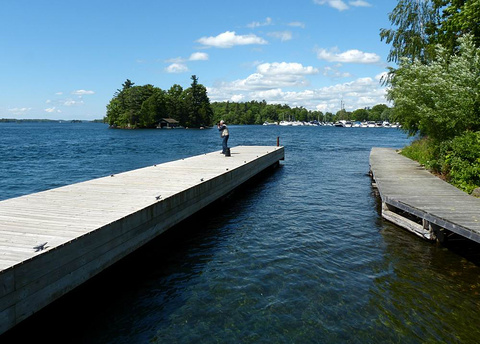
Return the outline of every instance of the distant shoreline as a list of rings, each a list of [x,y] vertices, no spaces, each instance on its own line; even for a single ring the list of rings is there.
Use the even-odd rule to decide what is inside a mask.
[[[35,122],[33,123],[47,122],[76,123],[104,123],[103,119],[89,120],[65,120],[57,119],[59,120],[49,119],[22,119],[4,118],[0,118],[0,123],[14,123],[25,122],[30,123]]]

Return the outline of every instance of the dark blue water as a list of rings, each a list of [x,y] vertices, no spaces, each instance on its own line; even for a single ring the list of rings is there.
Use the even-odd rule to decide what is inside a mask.
[[[467,343],[476,343],[479,336],[480,270],[477,264],[456,251],[426,242],[382,220],[379,215],[379,204],[368,175],[370,149],[374,146],[402,148],[410,141],[403,132],[393,129],[369,128],[231,126],[230,145],[275,145],[277,136],[286,150],[286,158],[279,169],[242,188],[225,201],[205,210],[45,310],[4,336],[4,342],[17,342],[34,333],[51,342],[76,343]],[[0,200],[110,174],[221,149],[221,142],[217,130],[110,130],[102,124],[48,124],[0,124]]]

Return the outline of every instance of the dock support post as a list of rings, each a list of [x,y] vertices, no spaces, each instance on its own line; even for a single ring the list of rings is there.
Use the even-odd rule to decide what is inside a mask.
[[[434,240],[438,242],[444,244],[447,239],[447,234],[445,229],[433,223],[424,220],[428,225],[428,229],[431,235],[432,240]]]

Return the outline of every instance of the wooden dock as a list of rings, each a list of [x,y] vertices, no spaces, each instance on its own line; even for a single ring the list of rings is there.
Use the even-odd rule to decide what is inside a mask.
[[[6,331],[52,302],[191,215],[227,194],[254,176],[284,159],[284,148],[275,146],[241,146],[231,148],[231,157],[225,157],[219,151],[113,175],[7,200],[0,202],[0,334]]]
[[[370,156],[370,171],[382,199],[382,217],[428,240],[437,240],[441,242],[447,239],[452,232],[463,237],[480,243],[480,199],[471,196],[433,175],[416,162],[397,153],[394,149],[384,148],[372,148]]]

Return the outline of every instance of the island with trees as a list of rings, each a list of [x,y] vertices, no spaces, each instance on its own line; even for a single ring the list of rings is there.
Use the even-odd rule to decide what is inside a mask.
[[[150,84],[138,86],[128,79],[123,83],[122,88],[117,91],[107,106],[105,121],[112,127],[121,128],[154,128],[158,127],[161,120],[166,118],[175,120],[181,126],[187,128],[198,128],[210,126],[213,120],[213,114],[212,110],[205,86],[198,83],[198,78],[193,74],[191,86],[185,90],[179,85],[175,84],[167,91],[161,89]]]

